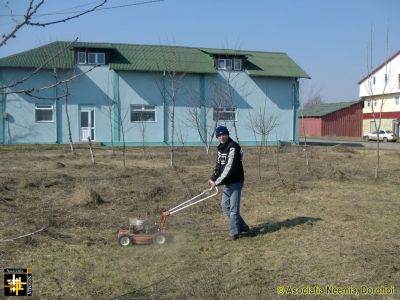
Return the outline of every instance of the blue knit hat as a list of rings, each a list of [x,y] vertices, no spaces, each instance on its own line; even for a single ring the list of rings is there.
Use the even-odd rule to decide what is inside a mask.
[[[220,136],[225,134],[229,136],[229,132],[227,128],[224,126],[220,126],[216,128],[215,133],[216,137],[218,138]]]

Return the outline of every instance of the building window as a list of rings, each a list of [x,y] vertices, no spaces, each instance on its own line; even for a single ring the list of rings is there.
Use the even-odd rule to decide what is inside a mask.
[[[35,116],[36,122],[53,122],[53,105],[35,105]]]
[[[156,120],[156,107],[152,105],[131,105],[131,122],[155,122]]]
[[[86,64],[86,52],[78,51],[78,64]]]
[[[234,64],[234,71],[241,71],[242,69],[242,60],[240,59],[235,59],[233,60]]]
[[[232,70],[237,71],[241,71],[242,69],[242,60],[240,59],[224,59],[220,58],[219,60],[218,58],[218,70],[224,70],[228,71]]]
[[[384,74],[384,82],[387,83],[388,79],[388,75],[386,74]]]
[[[105,53],[101,52],[92,52],[78,51],[77,54],[77,63],[80,64],[87,64],[104,65],[105,63]]]
[[[395,99],[395,105],[400,105],[400,96],[396,96]]]
[[[101,64],[99,65],[105,64],[105,53],[102,53],[88,52],[88,64]]]
[[[376,77],[374,75],[372,79],[372,84],[375,84],[376,82]]]
[[[218,69],[221,70],[232,70],[232,59],[218,59]]]
[[[217,107],[219,108],[214,108],[213,113],[213,120],[217,122],[220,121],[237,121],[237,112],[235,107]]]

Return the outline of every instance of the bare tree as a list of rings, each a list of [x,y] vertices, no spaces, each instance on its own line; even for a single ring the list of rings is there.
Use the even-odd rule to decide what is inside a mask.
[[[161,78],[161,82],[157,77],[155,81],[164,101],[166,105],[165,106],[168,111],[169,115],[170,141],[168,141],[170,146],[170,166],[173,167],[174,165],[174,156],[175,144],[174,144],[176,124],[175,121],[175,113],[177,101],[178,94],[183,85],[183,81],[186,73],[177,71],[180,69],[181,65],[179,54],[177,51],[176,47],[170,46],[162,46],[162,60],[158,68],[159,70],[163,70]]]
[[[306,167],[307,165],[308,171],[309,169],[309,162],[307,146],[307,135],[304,124],[304,115],[302,111],[301,112],[301,119],[303,132],[304,142],[304,146],[303,150],[305,153]]]
[[[190,103],[187,108],[186,123],[188,127],[195,129],[199,137],[201,142],[204,146],[208,156],[210,148],[215,136],[215,130],[220,120],[220,114],[213,111],[217,108],[221,108],[222,104],[221,103],[223,99],[220,95],[221,93],[220,88],[216,82],[213,82],[210,87],[204,93],[204,98],[201,101],[199,93],[191,92],[191,98]],[[211,113],[212,117],[212,122],[207,122]]]
[[[183,127],[178,127],[176,131],[177,137],[179,141],[183,148],[185,145],[185,143],[187,139],[187,135],[185,131],[181,128]]]
[[[116,154],[115,153],[114,144],[113,125],[113,109],[115,102],[114,100],[109,97],[109,86],[110,82],[109,73],[108,73],[106,86],[104,86],[104,89],[106,92],[104,96],[104,102],[107,108],[107,115],[109,123],[110,135],[110,141],[111,143],[112,155]]]
[[[53,73],[56,83],[56,90],[59,85],[60,85],[63,90],[64,94],[63,93],[64,103],[65,113],[66,117],[68,134],[68,139],[70,147],[70,151],[73,156],[75,153],[74,147],[71,130],[71,126],[69,113],[68,108],[68,99],[70,95],[69,90],[69,81],[64,81],[59,79],[59,76],[56,68],[55,70],[54,68]],[[59,99],[55,99],[56,102]]]
[[[311,108],[317,105],[322,104],[324,103],[322,99],[320,94],[321,94],[320,90],[317,90],[311,89],[309,92],[307,97],[301,108],[301,111],[303,111]]]
[[[141,138],[142,143],[142,147],[143,155],[145,154],[145,149],[146,131],[146,121],[144,119],[143,115],[140,115],[140,121],[137,123]]]
[[[125,133],[124,120],[125,120],[128,113],[128,111],[127,110],[122,118],[122,115],[119,113],[118,115],[120,116],[119,121],[121,129],[122,141],[122,148],[123,162],[123,166],[125,170],[126,166],[126,150]]]
[[[192,104],[187,107],[187,118],[186,122],[188,126],[196,130],[201,142],[205,147],[206,152],[207,156],[214,136],[214,132],[216,127],[216,125],[213,126],[213,129],[209,130],[206,121],[206,117],[211,109],[206,107],[202,108],[206,111],[203,112],[197,101]]]
[[[65,83],[64,90],[65,94],[64,99],[65,112],[66,116],[68,133],[68,139],[70,147],[71,154],[74,155],[75,153],[74,149],[72,136],[71,131],[71,126],[69,114],[68,109],[68,102],[69,92],[68,83]]]
[[[300,125],[300,120],[296,120],[298,121],[298,126],[301,126],[304,140],[304,144],[303,151],[305,155],[305,160],[307,168],[307,171],[309,171],[309,161],[308,152],[307,137],[307,133],[305,128],[304,117],[304,108],[298,109],[301,116],[301,123]],[[299,95],[300,93],[299,89],[300,81],[299,81],[297,85],[296,82],[293,82],[293,91],[294,95],[292,96],[295,96],[295,94]],[[316,95],[316,98],[315,96],[311,97],[308,97],[308,99],[317,98],[321,99],[319,91],[316,93],[312,92],[312,89],[309,95]]]
[[[63,18],[58,18],[51,21],[45,22],[32,22],[32,19],[37,15],[39,10],[45,2],[45,0],[41,0],[37,1],[33,0],[30,0],[23,14],[23,19],[17,20],[12,11],[8,6],[7,2],[5,9],[9,10],[11,18],[15,24],[7,33],[3,33],[0,42],[0,47],[6,44],[9,39],[15,38],[18,31],[22,28],[28,26],[37,26],[44,27],[59,23],[63,23],[80,17],[86,14],[93,12],[106,4],[107,0],[103,0],[101,3],[94,6],[86,10],[75,13],[71,13],[71,15],[67,17]]]
[[[259,110],[254,112],[252,115],[249,111],[249,122],[248,126],[252,131],[254,135],[256,143],[256,146],[258,150],[258,167],[259,179],[263,178],[261,177],[262,162],[261,164],[263,154],[265,154],[265,147],[267,146],[267,142],[269,134],[279,125],[278,120],[278,116],[273,113],[269,113],[267,107],[267,99],[265,98],[263,105],[259,107]],[[260,143],[258,143],[258,138],[259,136]]]
[[[93,166],[95,163],[94,152],[93,150],[90,135],[88,138],[88,145],[91,157],[92,162]]]
[[[237,72],[233,72],[232,69],[228,69],[228,70],[220,72],[222,80],[222,82],[218,93],[220,98],[218,102],[225,107],[231,108],[232,110],[236,110],[236,108],[234,96],[235,89],[233,85],[234,85],[236,77],[240,74]],[[237,141],[240,142],[238,134],[238,132],[236,124],[236,120],[233,120],[232,125],[234,129],[235,135]]]
[[[365,81],[364,79],[364,85],[366,90],[368,94],[367,105],[371,108],[372,112],[372,117],[377,133],[377,139],[376,160],[374,172],[374,178],[375,180],[379,178],[380,164],[380,131],[382,122],[382,118],[383,110],[386,100],[387,94],[390,93],[388,84],[392,76],[391,73],[389,57],[389,33],[388,28],[386,34],[386,59],[384,63],[379,69],[384,69],[384,83],[379,92],[375,86],[375,78],[373,75],[374,70],[372,61],[373,59],[372,42],[373,28],[371,25],[370,50],[367,49],[367,53],[370,52],[367,56],[367,76]],[[378,108],[375,106],[379,102]]]

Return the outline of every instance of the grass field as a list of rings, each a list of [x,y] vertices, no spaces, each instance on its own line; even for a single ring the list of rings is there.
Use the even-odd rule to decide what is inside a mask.
[[[72,157],[63,146],[2,146],[0,152],[0,268],[33,268],[33,299],[400,299],[400,153],[395,151],[381,151],[381,179],[373,181],[375,152],[371,150],[355,150],[342,147],[313,147],[308,150],[310,166],[306,167],[303,148],[291,147],[278,151],[270,147],[259,162],[256,148],[244,148],[246,181],[242,196],[242,214],[251,227],[251,232],[236,241],[225,241],[228,225],[219,208],[220,195],[216,198],[172,216],[168,220],[169,229],[174,235],[174,240],[162,246],[153,245],[122,248],[117,243],[116,229],[127,227],[129,217],[157,219],[162,208],[168,208],[202,191],[212,171],[215,152],[207,156],[201,148],[181,148],[176,151],[176,167],[170,168],[168,148],[127,149],[127,164],[124,170],[120,148],[114,155],[109,148],[95,148],[96,166],[91,164],[89,151],[82,146]],[[43,228],[42,232],[7,242],[3,241]]]

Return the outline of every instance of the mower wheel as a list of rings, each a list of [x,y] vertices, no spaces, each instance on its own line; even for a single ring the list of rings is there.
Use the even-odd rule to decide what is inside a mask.
[[[118,240],[119,245],[123,247],[131,246],[132,245],[132,241],[129,235],[121,235]]]
[[[163,245],[167,240],[166,236],[164,234],[160,233],[159,233],[155,235],[153,239],[153,242],[158,245]]]

